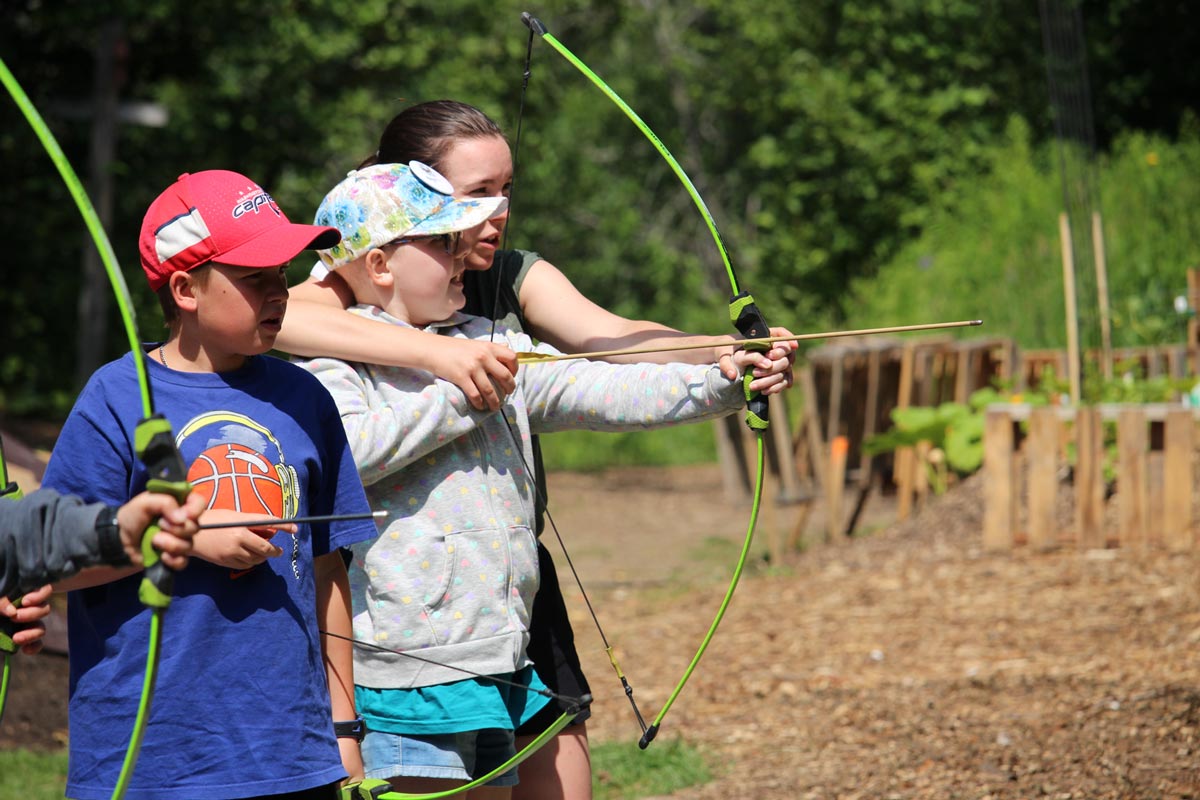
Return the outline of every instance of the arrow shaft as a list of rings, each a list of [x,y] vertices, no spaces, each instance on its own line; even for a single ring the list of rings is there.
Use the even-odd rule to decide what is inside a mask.
[[[285,524],[305,524],[366,519],[383,517],[387,515],[386,511],[370,512],[347,514],[298,517],[288,519],[278,518],[273,518],[243,521],[233,521],[203,524],[197,527],[201,530],[240,527],[267,527]]]
[[[982,324],[982,320],[963,320],[958,321],[863,329],[821,332],[779,337],[766,337],[742,340],[719,337],[684,345],[676,345],[645,348],[636,348],[547,356],[534,353],[518,353],[518,363],[533,364],[580,359],[597,358],[699,349],[728,345],[741,346],[748,344],[766,344],[788,341],[803,341],[819,339],[872,335],[976,326]]]

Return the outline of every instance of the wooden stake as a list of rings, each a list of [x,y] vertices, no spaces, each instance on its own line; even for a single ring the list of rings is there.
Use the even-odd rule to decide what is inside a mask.
[[[1066,213],[1059,213],[1059,226],[1063,272],[1063,279],[1067,334],[1067,370],[1069,374],[1070,396],[1072,404],[1078,406],[1081,396],[1080,383],[1080,357],[1077,304],[1075,284],[1075,265],[1069,220]]]
[[[1103,373],[1106,380],[1111,380],[1113,376],[1113,368],[1111,326],[1107,274],[1106,255],[1101,214],[1097,211],[1092,213],[1092,234],[1096,276],[1099,313],[1100,317],[1102,350],[1101,357]]]
[[[804,408],[801,426],[806,440],[815,479],[820,491],[824,492],[828,484],[827,469],[825,458],[826,447],[820,430],[819,405],[812,366],[806,365],[800,369],[800,386],[803,397]]]
[[[864,414],[864,422],[862,438],[864,442],[876,433],[876,418],[878,414],[878,400],[881,366],[881,355],[879,349],[872,349],[868,355],[867,383],[866,392],[866,406]],[[859,487],[866,487],[872,479],[872,471],[873,457],[864,452],[861,456],[859,471]]]
[[[984,450],[985,490],[985,508],[983,541],[984,549],[990,552],[1008,551],[1013,547],[1017,513],[1017,495],[1016,462],[1014,451],[1013,421],[1006,411],[987,411],[985,418]]]

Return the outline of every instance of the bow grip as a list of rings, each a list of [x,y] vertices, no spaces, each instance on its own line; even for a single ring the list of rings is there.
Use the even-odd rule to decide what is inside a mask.
[[[7,616],[0,616],[0,654],[7,656],[16,654],[18,649],[14,638],[18,628],[17,623],[11,618]],[[12,600],[14,607],[21,608],[23,597],[18,597]],[[0,705],[2,705],[3,698],[0,694]],[[21,625],[22,628],[27,626]]]
[[[135,430],[135,445],[138,457],[143,463],[149,475],[146,487],[148,491],[169,494],[182,504],[192,490],[169,423],[163,416],[157,414],[140,421]],[[162,563],[158,553],[150,542],[160,526],[152,524],[142,535],[141,548],[145,571],[139,590],[139,598],[144,604],[153,608],[165,608],[170,604],[173,587],[174,573]]]
[[[10,618],[6,616],[0,616],[0,654],[7,655],[13,655],[18,651],[14,639],[16,628],[14,621]]]
[[[18,651],[13,638],[17,628],[16,623],[10,618],[6,616],[0,616],[0,654],[13,655]],[[9,481],[0,491],[0,498],[15,500],[21,499],[23,495],[21,488],[15,482]],[[3,474],[3,453],[0,449],[0,474]],[[16,607],[20,607],[22,598],[18,597],[13,602]],[[3,705],[3,696],[0,696],[0,705]]]
[[[17,647],[14,641],[14,637],[16,630],[16,624],[12,619],[6,616],[0,616],[0,654],[13,655],[17,652]],[[0,497],[15,500],[21,499],[23,495],[22,491],[16,483],[11,481],[0,490]],[[21,603],[21,597],[13,601],[15,606],[19,607]],[[2,706],[4,697],[0,694],[0,706]],[[0,453],[0,459],[2,459],[2,453]]]
[[[769,328],[763,315],[749,292],[743,291],[731,299],[729,306],[731,320],[735,328],[747,339],[766,338],[770,336]],[[743,377],[744,391],[747,403],[746,423],[752,430],[759,431],[766,430],[769,424],[769,400],[760,392],[750,390],[750,384],[753,380],[753,373],[747,372]],[[770,347],[764,343],[744,344],[746,349],[765,353]]]
[[[390,790],[390,785],[387,781],[375,779],[368,779],[361,782],[353,783],[341,787],[339,791],[339,800],[374,800]]]

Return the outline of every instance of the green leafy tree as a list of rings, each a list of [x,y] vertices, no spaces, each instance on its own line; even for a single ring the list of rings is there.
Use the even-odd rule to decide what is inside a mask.
[[[394,0],[213,0],[201,4],[167,0],[8,0],[0,52],[47,118],[79,173],[87,175],[90,129],[82,109],[92,94],[98,31],[121,25],[120,98],[161,104],[171,115],[166,128],[120,126],[115,160],[106,166],[115,186],[111,237],[135,295],[145,338],[157,338],[156,306],[137,270],[136,240],[142,212],[154,195],[182,172],[217,167],[240,170],[260,180],[297,220],[311,216],[325,190],[370,152],[384,123],[408,103],[449,96],[479,105],[515,136],[527,34],[518,17],[528,7],[636,108],[682,163],[705,197],[731,251],[743,285],[752,288],[771,320],[808,330],[858,314],[870,277],[913,255],[909,242],[951,223],[950,210],[1011,153],[1010,115],[1024,120],[1032,154],[1049,133],[1037,9],[1017,0],[891,0],[757,0],[747,3],[666,0],[608,3],[550,0],[534,8],[508,0]],[[536,249],[560,266],[597,302],[620,313],[698,330],[723,331],[724,283],[707,231],[674,177],[631,124],[566,62],[536,40],[524,110],[509,245]],[[0,411],[65,411],[74,390],[74,330],[84,232],[56,175],[11,103],[0,103],[0,161],[6,169],[0,223],[13,247],[0,300],[9,338],[0,367]],[[1194,19],[1159,29],[1138,15],[1162,10],[1163,0],[1083,4],[1088,31],[1102,141],[1120,142],[1129,122],[1172,136],[1194,103],[1193,77],[1162,55],[1195,51]],[[1167,159],[1161,191],[1174,191],[1173,172],[1191,164]],[[112,319],[106,358],[125,348]],[[1137,306],[1115,307],[1122,320],[1144,320]],[[1112,227],[1114,264],[1127,234]],[[899,290],[887,277],[871,295]],[[1151,91],[1162,115],[1144,108]],[[293,280],[303,279],[307,264],[295,264]],[[1037,195],[1016,203],[1048,203]]]

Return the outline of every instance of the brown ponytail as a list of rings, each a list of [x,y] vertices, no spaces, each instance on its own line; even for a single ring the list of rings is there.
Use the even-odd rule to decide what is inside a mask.
[[[471,105],[450,100],[437,100],[418,104],[403,110],[388,123],[381,136],[378,150],[359,165],[359,169],[379,163],[406,163],[413,160],[420,161],[440,170],[440,162],[452,145],[461,140],[494,136],[506,139],[498,125],[481,110]]]

